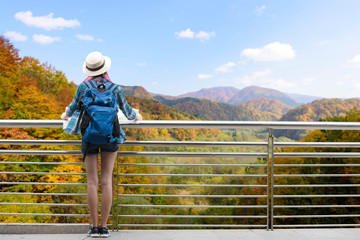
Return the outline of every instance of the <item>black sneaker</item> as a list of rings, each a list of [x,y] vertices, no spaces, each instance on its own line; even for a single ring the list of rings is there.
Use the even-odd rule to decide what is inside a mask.
[[[110,232],[109,232],[108,228],[104,227],[100,227],[99,229],[100,237],[103,238],[108,238],[110,236]]]
[[[88,237],[95,238],[96,238],[100,237],[99,228],[97,227],[92,227],[88,232]]]

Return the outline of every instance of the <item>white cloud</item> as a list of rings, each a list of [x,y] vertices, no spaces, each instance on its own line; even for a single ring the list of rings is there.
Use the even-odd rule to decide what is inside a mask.
[[[233,62],[229,62],[225,64],[217,67],[215,68],[215,72],[222,72],[224,73],[229,72],[231,71],[231,67],[232,69],[236,64]]]
[[[157,81],[153,81],[152,84],[153,85],[158,85],[158,82]]]
[[[199,31],[196,35],[195,37],[200,40],[203,41],[209,40],[212,37],[216,36],[216,35],[215,31],[209,32]]]
[[[321,40],[314,43],[316,46],[325,47],[323,46],[328,46],[332,45],[334,41],[332,40]]]
[[[178,38],[186,38],[190,39],[194,38],[194,32],[190,30],[192,29],[189,28],[180,32],[175,32],[175,36]]]
[[[262,6],[256,8],[255,13],[255,14],[259,16],[263,14],[266,9],[266,5],[262,5]]]
[[[210,74],[198,74],[198,79],[207,79],[212,78],[212,75]]]
[[[145,62],[140,62],[136,64],[137,66],[142,67],[146,66],[148,64]]]
[[[267,86],[271,88],[273,88],[281,90],[292,89],[296,87],[297,85],[298,84],[291,82],[283,80],[285,79],[280,78],[278,79],[272,79],[269,81]]]
[[[266,70],[262,71],[255,72],[250,76],[248,75],[244,77],[240,78],[239,78],[235,81],[238,82],[248,86],[251,85],[260,85],[260,83],[265,82],[267,82],[268,81],[263,79],[267,79],[267,76],[271,74],[271,71],[269,70]]]
[[[31,11],[27,11],[25,12],[19,12],[15,14],[15,19],[16,19],[24,23],[29,26],[32,26],[42,28],[48,30],[58,29],[69,28],[73,28],[81,25],[79,21],[75,19],[73,20],[64,20],[66,19],[60,17],[58,18],[53,18],[53,12],[48,15],[35,17]]]
[[[355,89],[360,90],[360,82],[357,82],[355,83],[354,84]]]
[[[263,70],[265,71],[261,71],[255,72],[253,74],[253,78],[254,78],[258,79],[263,78],[271,74],[271,71],[269,70]]]
[[[197,33],[193,32],[190,28],[187,29],[179,32],[175,32],[175,34],[176,38],[180,38],[180,39],[184,38],[187,39],[191,39],[195,38],[201,40],[199,41],[204,41],[208,40],[212,37],[216,36],[216,35],[215,31],[210,32],[200,31]]]
[[[301,83],[304,85],[309,85],[316,81],[316,78],[314,77],[307,77],[309,78],[305,78],[301,80]]]
[[[357,55],[351,59],[350,58],[347,62],[349,66],[354,67],[360,67],[360,54]]]
[[[76,38],[80,39],[78,40],[93,41],[94,39],[94,37],[90,35],[78,34],[77,33]]]
[[[243,84],[247,86],[249,86],[253,85],[271,88],[275,89],[282,90],[294,89],[298,85],[296,83],[287,81],[281,78],[273,78],[271,75],[272,72],[269,70],[266,70],[262,71],[254,72],[251,76],[248,75],[241,78],[236,79],[235,82]]]
[[[241,78],[236,79],[235,82],[244,84],[244,85],[248,86],[253,85],[253,82],[254,78],[253,80],[250,76],[246,75],[248,76],[245,76]]]
[[[255,61],[263,62],[276,61],[281,61],[293,59],[296,55],[295,51],[291,45],[277,42],[273,42],[261,48],[248,48],[243,50],[240,56],[244,56]]]
[[[4,36],[8,38],[13,41],[27,41],[28,37],[27,36],[20,33],[18,33],[14,31],[9,31],[5,33],[4,32]]]
[[[33,40],[38,43],[43,44],[47,44],[57,41],[61,41],[61,38],[57,37],[53,37],[40,34],[37,34],[33,35]]]

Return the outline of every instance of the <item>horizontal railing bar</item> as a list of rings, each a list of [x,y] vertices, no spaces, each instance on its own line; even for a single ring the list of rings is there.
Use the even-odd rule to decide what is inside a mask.
[[[88,184],[84,183],[53,183],[37,182],[0,182],[0,185],[4,184],[5,185],[64,185],[81,186],[85,186]]]
[[[123,145],[130,146],[179,146],[200,147],[259,147],[263,146],[263,147],[267,146],[267,142],[225,142],[197,141],[126,141]]]
[[[219,142],[197,141],[127,141],[122,144],[125,146],[183,146],[206,147],[250,147],[267,146],[267,142]],[[81,145],[81,140],[28,140],[6,139],[0,139],[0,145],[4,144],[5,145]]]
[[[85,165],[84,163],[68,162],[12,162],[4,161],[0,161],[0,164],[22,164],[39,165]]]
[[[118,174],[118,176],[167,176],[184,177],[265,177],[268,175],[260,174]],[[0,173],[1,175],[1,171]]]
[[[237,157],[252,158],[267,157],[267,153],[253,153],[251,152],[247,153],[225,152],[158,152],[142,151],[138,152],[134,151],[119,151],[117,156],[128,157]],[[0,155],[75,155],[81,155],[81,151],[74,151],[52,150],[0,150]]]
[[[120,204],[117,206],[122,207],[151,207],[170,208],[267,208],[267,205],[146,205],[128,204]]]
[[[343,166],[350,167],[360,167],[360,164],[274,164],[274,167],[345,167]]]
[[[284,157],[291,158],[289,157],[302,158],[360,158],[360,153],[358,152],[340,152],[342,153],[336,152],[310,152],[312,153],[306,152],[275,152],[274,155],[274,157],[282,158]]]
[[[275,185],[273,186],[279,188],[284,187],[288,188],[295,187],[360,187],[360,184],[309,184],[307,185]]]
[[[247,215],[242,216],[236,215],[118,215],[118,217],[123,218],[133,217],[134,218],[230,218],[228,219],[235,218],[267,218],[267,216],[266,215],[260,216],[255,216],[251,215],[247,216]]]
[[[306,198],[311,197],[311,198],[334,197],[360,197],[360,194],[330,194],[328,195],[274,195],[274,198]]]
[[[87,194],[85,193],[40,193],[22,192],[0,192],[0,195],[32,195],[36,196],[37,195],[54,196],[87,196]]]
[[[163,163],[120,163],[117,165],[130,166],[201,166],[199,167],[206,166],[219,166],[232,167],[236,166],[249,167],[266,167],[269,165],[265,164],[191,164],[193,163],[186,164],[188,163],[183,164],[179,164]]]
[[[161,187],[159,186],[166,187],[267,187],[267,185],[245,185],[227,184],[118,184],[118,186],[150,186]]]
[[[197,141],[127,141],[122,145],[129,146],[191,146],[218,147],[250,147],[267,146],[267,142],[219,142]],[[356,148],[360,148],[360,143],[354,142],[274,142],[275,147],[335,147]],[[0,139],[0,145],[65,145],[81,145],[81,140],[29,140],[7,139]]]
[[[61,172],[63,173],[51,172],[0,172],[0,174],[21,174],[38,175],[83,175],[83,176],[87,174],[85,173],[67,173]]]
[[[252,158],[267,157],[267,153],[263,152],[248,152],[244,153],[232,152],[167,152],[133,151],[119,151],[117,156],[128,157],[235,157]],[[286,157],[309,158],[360,158],[360,153],[348,152],[344,153],[332,152],[318,152],[306,153],[302,152],[286,153],[281,152],[281,153],[275,152],[274,156],[279,158]],[[82,155],[80,151],[49,150],[0,150],[0,155],[74,155]]]
[[[335,147],[348,148],[360,148],[360,143],[358,142],[276,142],[274,143],[275,147],[315,147],[324,148],[322,147],[331,148]]]
[[[274,177],[360,177],[360,174],[274,174]]]
[[[337,215],[282,215],[274,216],[274,218],[326,218],[324,217],[328,218],[341,217],[347,218],[345,217],[360,217],[360,214],[350,214],[346,215],[341,214]]]
[[[72,204],[56,203],[21,203],[5,202],[0,202],[0,205],[16,205],[33,206],[83,206],[87,207],[89,205],[87,204]]]
[[[181,195],[163,194],[118,194],[119,197],[181,197],[204,198],[267,198],[267,195]]]
[[[264,228],[268,226],[266,225],[258,225],[260,224],[252,225],[238,225],[214,224],[169,224],[117,224],[117,226],[122,227],[182,227],[189,227],[193,228],[202,227],[210,227],[215,228],[213,227],[225,228],[223,227],[230,228],[255,228],[259,227],[260,228]]]
[[[356,122],[311,122],[289,121],[209,121],[187,120],[144,120],[140,121],[120,121],[121,126],[125,128],[208,128],[231,129],[250,129],[254,128],[267,129],[316,129],[339,130],[360,130],[360,123]],[[0,120],[0,128],[29,128],[33,127],[38,128],[63,128],[63,120]]]
[[[273,225],[274,228],[292,228],[301,227],[308,228],[313,227],[317,228],[322,227],[353,227],[360,226],[360,224],[312,224],[295,224],[293,225]]]
[[[252,167],[267,167],[267,164],[181,164],[161,163],[118,163],[118,165],[129,166],[225,166],[234,167],[232,166]],[[42,165],[84,165],[84,163],[80,163],[72,162],[74,163],[62,162],[14,162],[0,161],[0,164],[21,164]]]
[[[76,216],[81,217],[88,217],[91,215],[89,214],[60,214],[44,213],[0,213],[0,215],[11,215],[28,216],[65,216],[72,217]]]
[[[161,152],[139,151],[140,152],[133,151],[119,151],[117,156],[128,157],[243,157],[248,158],[253,157],[251,158],[267,157],[267,153],[253,152],[240,152],[242,153],[234,152]]]
[[[360,205],[274,205],[274,208],[359,208],[360,206]]]
[[[1,139],[0,141],[0,145],[81,145],[81,140],[27,140],[9,139]]]
[[[56,150],[0,150],[0,155],[73,155],[71,156],[82,155],[81,152],[82,151],[74,151]]]

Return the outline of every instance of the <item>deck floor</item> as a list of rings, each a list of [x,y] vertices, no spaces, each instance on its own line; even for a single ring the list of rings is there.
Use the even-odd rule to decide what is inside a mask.
[[[273,231],[259,230],[126,230],[111,232],[111,237],[108,239],[133,240],[266,240],[345,240],[360,240],[360,229],[278,229]],[[80,240],[89,239],[84,232],[84,234],[8,234],[0,234],[0,240]]]

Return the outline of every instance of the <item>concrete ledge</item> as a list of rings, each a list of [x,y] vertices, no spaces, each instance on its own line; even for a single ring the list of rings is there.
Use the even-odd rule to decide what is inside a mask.
[[[0,234],[86,234],[89,229],[89,224],[39,224],[33,223],[35,224],[23,223],[0,223]]]

